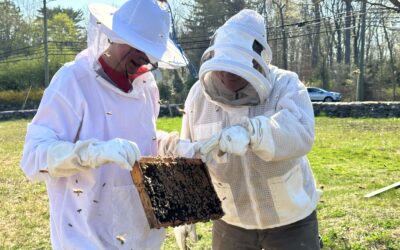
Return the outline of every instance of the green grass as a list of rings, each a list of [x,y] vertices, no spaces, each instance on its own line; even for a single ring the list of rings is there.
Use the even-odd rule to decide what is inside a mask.
[[[325,245],[324,249],[400,249],[400,189],[391,190],[373,198],[367,199],[362,196],[374,190],[399,181],[400,171],[400,119],[367,119],[333,118],[321,117],[316,119],[316,139],[313,149],[309,155],[318,186],[323,192],[318,208],[318,212],[320,232]],[[46,191],[44,183],[36,183],[28,182],[20,169],[19,165],[26,128],[27,120],[0,122],[0,249],[50,249],[49,234],[49,217]],[[200,239],[198,243],[190,243],[190,249],[211,249],[211,223],[197,223],[197,229]],[[163,118],[158,121],[158,128],[166,131],[179,130],[181,118]],[[167,238],[162,248],[166,250],[177,250],[172,230],[168,229]]]

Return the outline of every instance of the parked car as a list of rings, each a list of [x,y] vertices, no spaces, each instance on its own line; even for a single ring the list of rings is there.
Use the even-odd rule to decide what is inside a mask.
[[[342,97],[340,93],[328,91],[320,88],[312,87],[307,87],[308,93],[310,97],[311,101],[318,101],[327,102],[340,101]]]

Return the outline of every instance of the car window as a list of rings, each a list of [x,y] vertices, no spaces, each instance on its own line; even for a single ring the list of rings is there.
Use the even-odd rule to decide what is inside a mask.
[[[319,91],[319,89],[315,88],[311,88],[307,89],[310,90],[307,92],[312,93],[318,93]]]

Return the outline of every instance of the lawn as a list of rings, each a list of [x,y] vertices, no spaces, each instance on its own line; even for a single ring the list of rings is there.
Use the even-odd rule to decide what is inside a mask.
[[[324,191],[318,207],[319,226],[325,249],[400,249],[400,189],[391,190],[380,195],[369,199],[362,197],[367,193],[395,182],[400,181],[400,119],[369,119],[333,118],[321,117],[316,119],[316,139],[313,149],[308,155],[314,171],[318,187]],[[0,249],[50,249],[49,236],[49,219],[46,189],[44,183],[33,183],[26,180],[19,166],[27,120],[16,121],[0,122]],[[210,249],[211,239],[211,223],[197,223],[197,229],[200,239],[198,243],[190,243],[191,249]],[[164,118],[159,120],[158,127],[163,130],[170,131],[179,129],[181,120],[177,118],[169,119]],[[173,250],[177,249],[171,228],[169,229],[163,249]]]

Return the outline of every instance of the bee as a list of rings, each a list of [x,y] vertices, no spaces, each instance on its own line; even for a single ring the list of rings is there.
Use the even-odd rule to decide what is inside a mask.
[[[125,242],[125,237],[124,236],[126,235],[119,235],[117,236],[116,237],[116,238],[119,242],[120,240],[120,242],[122,246]]]
[[[79,189],[73,189],[73,192],[77,194],[78,197],[82,192],[83,194],[83,190]]]
[[[106,184],[107,183],[103,183],[102,187],[104,187]]]
[[[97,200],[93,200],[94,203],[98,203],[98,201]]]
[[[82,210],[83,209],[78,209],[77,211],[79,214]]]

